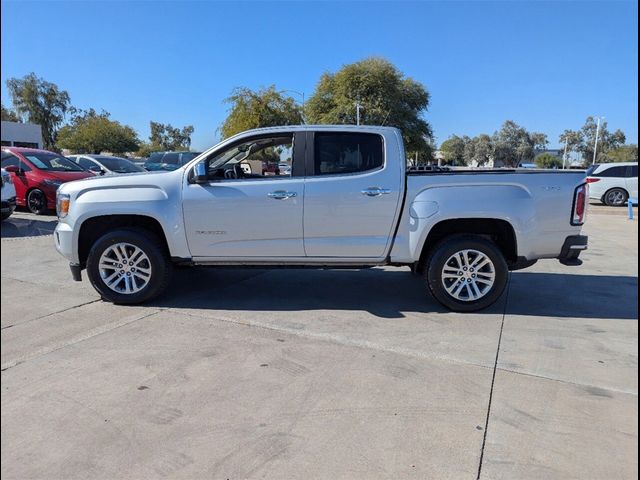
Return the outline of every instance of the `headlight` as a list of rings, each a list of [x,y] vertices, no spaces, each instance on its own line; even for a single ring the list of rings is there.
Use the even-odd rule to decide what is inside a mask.
[[[62,181],[58,180],[45,179],[43,182],[44,183],[47,185],[52,186],[57,188],[58,187],[63,183]]]
[[[57,193],[56,202],[56,209],[58,218],[63,218],[67,216],[69,210],[70,204],[70,195],[66,194]]]

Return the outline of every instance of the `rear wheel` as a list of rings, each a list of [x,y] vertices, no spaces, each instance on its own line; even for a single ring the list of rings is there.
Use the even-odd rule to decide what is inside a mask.
[[[604,203],[609,206],[621,206],[625,205],[628,199],[628,193],[623,189],[619,188],[615,188],[606,192],[604,196]]]
[[[145,302],[161,294],[167,287],[171,278],[172,266],[170,259],[165,251],[159,245],[158,239],[150,232],[140,229],[119,230],[105,234],[95,242],[90,251],[87,260],[87,274],[92,284],[104,300],[120,304],[133,304]]]
[[[468,312],[484,309],[492,304],[501,296],[507,283],[508,267],[503,254],[493,242],[485,238],[473,235],[461,235],[445,238],[435,247],[427,262],[427,267],[425,271],[426,282],[433,296],[442,304],[453,311]]]
[[[26,200],[27,206],[30,212],[39,215],[45,214],[48,210],[46,196],[42,190],[38,189],[32,189],[28,194]]]

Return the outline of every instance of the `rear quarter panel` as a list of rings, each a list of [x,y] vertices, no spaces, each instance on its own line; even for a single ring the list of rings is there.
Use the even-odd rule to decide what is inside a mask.
[[[439,222],[452,219],[479,218],[504,220],[513,227],[516,238],[518,255],[528,259],[553,258],[559,254],[565,237],[579,233],[580,227],[570,225],[570,218],[575,188],[584,182],[584,172],[482,172],[477,171],[422,175],[409,175],[407,179],[407,197],[391,258],[392,262],[407,263],[417,261],[430,231]]]

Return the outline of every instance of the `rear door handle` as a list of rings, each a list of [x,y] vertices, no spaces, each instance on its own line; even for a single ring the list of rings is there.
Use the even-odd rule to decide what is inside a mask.
[[[373,197],[379,196],[385,194],[389,194],[391,193],[391,189],[386,188],[374,187],[370,187],[361,191],[361,194],[368,196]]]
[[[271,192],[267,194],[269,198],[275,199],[282,200],[298,196],[296,192],[285,191],[283,190],[279,190],[277,191]]]

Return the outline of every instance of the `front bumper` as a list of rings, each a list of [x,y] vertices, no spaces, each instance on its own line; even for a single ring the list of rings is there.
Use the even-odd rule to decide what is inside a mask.
[[[561,253],[558,257],[559,261],[564,265],[571,266],[580,266],[583,262],[579,258],[580,253],[588,248],[588,236],[582,235],[573,235],[567,237],[562,247]]]
[[[65,223],[58,222],[53,235],[56,249],[60,254],[68,260],[73,263],[79,264],[79,259],[74,256],[73,241],[73,231],[71,227]]]

